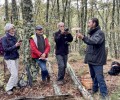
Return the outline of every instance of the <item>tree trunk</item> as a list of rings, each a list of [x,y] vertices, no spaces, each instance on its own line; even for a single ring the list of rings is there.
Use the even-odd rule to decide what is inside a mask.
[[[59,0],[57,0],[57,8],[58,18],[60,22],[60,7]]]
[[[8,0],[5,0],[5,19],[4,19],[7,23],[9,21],[9,17],[8,10]]]
[[[80,22],[80,17],[79,4],[79,0],[77,0],[77,8],[78,20],[78,27],[81,27],[81,22],[80,24],[81,20]]]
[[[24,34],[23,43],[23,47],[24,51],[23,49],[24,59],[24,66],[27,68],[32,66],[32,63],[30,53],[30,49],[29,40],[32,34],[34,34],[34,30],[33,19],[33,14],[32,10],[33,8],[32,1],[30,0],[23,0],[23,6],[22,4],[23,9],[22,7],[23,12],[24,13],[22,13],[24,17],[23,16],[24,19],[23,20]],[[29,83],[30,87],[32,84]]]
[[[71,26],[71,0],[69,0],[68,5],[68,19],[67,17],[68,21],[68,27],[70,30]]]
[[[112,16],[111,29],[113,30],[112,34],[113,38],[113,42],[114,54],[116,55],[114,55],[117,60],[117,54],[118,56],[117,51],[116,38],[116,33],[114,32],[115,26],[115,18],[114,20],[115,16],[115,0],[113,0],[113,5],[112,12]]]
[[[47,0],[47,4],[46,11],[46,32],[47,36],[49,36],[49,32],[48,28],[49,24],[49,0]]]
[[[87,0],[85,0],[84,3],[85,7],[84,14],[84,32],[83,32],[85,35],[86,31],[86,27],[87,15]]]
[[[66,23],[65,22],[66,13],[68,2],[68,0],[66,0],[65,4],[65,6],[63,1],[63,3],[64,7],[63,5],[63,11],[64,9],[63,14],[62,22]]]
[[[16,0],[12,0],[12,18],[13,22],[11,23],[15,23],[13,24],[17,25],[18,19],[18,11],[17,7]]]

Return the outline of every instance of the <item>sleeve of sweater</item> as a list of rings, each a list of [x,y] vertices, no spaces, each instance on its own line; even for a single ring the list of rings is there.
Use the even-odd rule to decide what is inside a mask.
[[[7,37],[3,37],[2,40],[2,44],[4,51],[9,51],[10,52],[17,48],[14,44],[13,46],[8,46]]]

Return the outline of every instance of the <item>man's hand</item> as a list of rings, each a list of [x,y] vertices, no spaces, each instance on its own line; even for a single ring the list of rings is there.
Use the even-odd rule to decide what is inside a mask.
[[[61,34],[64,34],[66,32],[63,30],[61,30]]]
[[[85,36],[80,33],[77,33],[76,36],[81,39],[85,38],[83,37]]]
[[[46,55],[47,54],[43,53],[40,58],[43,59],[47,58],[46,57]]]
[[[18,42],[14,45],[17,47],[21,45],[22,43],[23,42]]]

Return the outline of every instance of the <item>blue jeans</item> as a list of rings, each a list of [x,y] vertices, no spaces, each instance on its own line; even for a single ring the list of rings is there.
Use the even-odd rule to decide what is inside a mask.
[[[102,96],[104,96],[108,95],[107,87],[104,79],[103,72],[103,66],[98,66],[89,64],[89,67],[91,76],[93,83],[93,88],[92,88],[94,92],[98,91],[98,88],[100,88],[100,92]]]
[[[42,80],[45,81],[46,79],[49,75],[46,65],[46,61],[44,60],[39,59],[35,59],[35,60],[38,64],[41,69]]]

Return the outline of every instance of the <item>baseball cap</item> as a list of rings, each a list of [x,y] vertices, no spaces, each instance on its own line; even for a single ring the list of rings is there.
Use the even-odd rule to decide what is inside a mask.
[[[44,28],[40,25],[37,25],[35,28],[35,30],[42,30]]]

